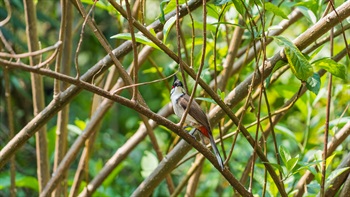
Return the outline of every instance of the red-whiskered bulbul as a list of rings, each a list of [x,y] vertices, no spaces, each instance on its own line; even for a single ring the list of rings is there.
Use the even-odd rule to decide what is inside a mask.
[[[194,99],[191,103],[185,122],[192,125],[210,140],[211,145],[213,149],[218,162],[222,170],[224,169],[223,161],[218,150],[212,134],[209,122],[207,116],[196,101]],[[175,75],[174,80],[172,87],[171,94],[171,99],[174,111],[176,115],[181,119],[185,111],[188,107],[189,99],[190,101],[190,95],[186,94],[181,81]]]

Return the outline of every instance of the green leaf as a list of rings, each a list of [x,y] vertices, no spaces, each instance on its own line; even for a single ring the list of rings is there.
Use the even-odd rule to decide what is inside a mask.
[[[74,122],[76,126],[80,128],[82,130],[84,130],[86,127],[86,123],[88,123],[84,121],[79,119],[76,119]]]
[[[332,162],[332,161],[334,158],[336,154],[333,154],[327,158],[326,161],[326,170],[328,167]]]
[[[217,91],[217,94],[220,96],[221,100],[224,100],[226,96],[224,91],[223,93],[219,88]]]
[[[145,178],[149,176],[157,166],[158,164],[158,160],[155,155],[148,151],[145,151],[145,153],[142,158],[141,163],[141,169],[142,167],[141,175]]]
[[[282,124],[277,124],[275,127],[276,131],[274,132],[277,132],[281,133],[290,139],[292,139],[297,142],[297,140],[294,132],[289,129],[288,128],[288,127]]]
[[[281,158],[284,164],[287,165],[288,161],[289,159],[290,161],[291,157],[288,151],[282,146],[280,146],[279,149]]]
[[[288,172],[292,172],[294,168],[297,164],[299,160],[299,155],[296,155],[296,156],[292,158],[287,161],[286,167],[288,171]]]
[[[274,36],[273,38],[276,40],[277,44],[284,47],[284,51],[291,69],[295,76],[302,81],[306,81],[309,77],[313,75],[313,70],[311,66],[311,65],[307,59],[295,45],[288,39],[284,37],[280,36]]]
[[[18,179],[16,177],[16,186],[21,187],[27,187],[37,191],[39,191],[39,188],[37,179],[33,177],[28,176],[24,176]]]
[[[169,33],[172,27],[176,20],[176,16],[171,17],[167,22],[166,20],[166,22],[163,29],[163,33],[164,37],[163,39],[163,43],[165,43]]]
[[[16,187],[20,187],[29,188],[36,191],[39,191],[39,188],[37,179],[34,177],[29,176],[25,176],[19,172],[16,172],[15,179],[15,181]],[[11,184],[10,181],[10,173],[11,172],[8,171],[0,173],[0,191],[9,188]]]
[[[318,73],[314,73],[313,76],[309,77],[306,82],[306,85],[307,89],[311,91],[317,95],[320,89],[321,84],[320,77]]]
[[[156,49],[160,50],[160,48],[147,38],[144,36],[140,34],[135,34],[135,36],[136,42],[150,46]],[[129,33],[122,33],[118,34],[110,37],[113,39],[118,39],[131,40],[131,34]]]
[[[176,9],[176,0],[163,0],[160,4],[160,9],[161,13],[159,17],[159,19],[164,25],[165,21],[165,15]],[[179,5],[184,4],[185,2],[185,0],[179,0]]]
[[[158,72],[157,68],[153,67],[146,69],[142,71],[143,74],[156,73]],[[162,72],[163,70],[163,68],[161,67],[159,67],[159,71]]]
[[[164,8],[170,0],[163,0],[162,2],[161,0],[160,7],[160,11],[161,13],[159,17],[160,22],[163,24],[165,23],[165,15]]]
[[[339,63],[329,58],[321,58],[323,59],[316,60],[316,61],[312,63],[312,65],[319,69],[324,69],[329,72],[333,75],[342,79],[346,79],[346,69],[345,65]]]
[[[309,1],[307,2],[300,2],[295,4],[305,17],[307,19],[314,24],[317,22],[317,14],[316,14],[318,7],[317,9],[317,5],[316,1]],[[312,3],[314,2],[315,4]]]
[[[242,17],[243,16],[245,15],[245,9],[243,5],[243,1],[241,0],[232,0],[233,4],[234,4],[236,9]]]
[[[266,2],[265,4],[265,8],[267,11],[271,11],[272,12],[276,15],[282,17],[284,19],[288,19],[288,17],[280,8],[269,2]]]
[[[200,97],[194,99],[196,100],[200,100],[215,104],[218,104],[215,102],[216,101],[210,98]]]
[[[283,169],[279,164],[275,163],[264,162],[262,163],[267,163],[271,165],[273,167],[277,169],[281,172],[283,172]]]

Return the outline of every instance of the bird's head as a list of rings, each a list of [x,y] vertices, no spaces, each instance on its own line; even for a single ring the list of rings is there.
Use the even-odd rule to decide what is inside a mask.
[[[174,76],[174,80],[171,91],[171,95],[173,95],[174,92],[178,92],[175,94],[180,94],[184,93],[183,85],[181,81],[178,79],[176,75]]]
[[[172,90],[173,89],[177,87],[183,87],[183,86],[182,82],[178,79],[176,75],[174,77],[174,81],[172,86]]]

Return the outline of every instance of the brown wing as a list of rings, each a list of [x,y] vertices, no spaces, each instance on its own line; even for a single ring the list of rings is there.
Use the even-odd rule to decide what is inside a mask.
[[[206,115],[199,105],[194,99],[191,104],[190,109],[188,113],[200,124],[204,126],[210,133],[211,131],[208,119]],[[186,110],[186,108],[190,98],[189,95],[185,94],[185,95],[181,97],[183,98],[179,100],[179,104]]]

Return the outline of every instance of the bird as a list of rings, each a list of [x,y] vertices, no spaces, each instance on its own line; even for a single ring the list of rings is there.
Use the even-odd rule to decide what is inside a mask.
[[[196,128],[202,134],[209,139],[217,160],[222,171],[224,168],[224,166],[222,158],[217,147],[211,131],[211,128],[207,116],[196,101],[193,99],[189,108],[188,113],[186,117],[185,122]],[[178,79],[175,74],[174,80],[170,94],[172,104],[174,112],[177,116],[181,119],[185,111],[188,107],[190,97],[184,90],[182,82]]]

